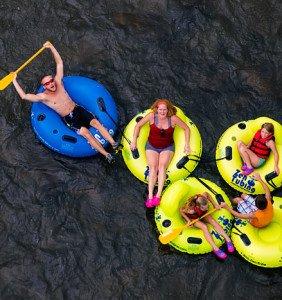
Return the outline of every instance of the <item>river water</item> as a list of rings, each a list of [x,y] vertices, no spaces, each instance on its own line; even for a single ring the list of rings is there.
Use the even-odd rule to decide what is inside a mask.
[[[68,158],[52,152],[37,141],[30,125],[30,104],[20,100],[12,85],[0,93],[1,154],[0,159],[0,299],[9,299],[189,299],[282,299],[282,269],[263,269],[252,265],[236,254],[223,263],[218,262],[212,254],[195,256],[180,253],[159,244],[152,211],[146,211],[143,204],[146,186],[131,175],[120,156],[114,166],[110,166],[102,157],[83,159]],[[261,116],[269,116],[282,123],[281,86],[281,1],[223,0],[210,1],[180,0],[67,0],[21,0],[2,0],[0,4],[0,78],[19,66],[49,39],[62,55],[65,65],[65,73],[91,77],[105,85],[116,101],[122,124],[126,124],[136,113],[146,108],[158,97],[167,97],[184,110],[198,127],[203,138],[204,157],[213,158],[217,140],[226,128],[237,122]],[[35,92],[41,76],[55,70],[51,54],[46,51],[18,75],[20,83],[30,92]],[[216,165],[198,166],[194,173],[216,182],[232,197],[234,191],[220,178]],[[281,196],[281,191],[274,193]]]

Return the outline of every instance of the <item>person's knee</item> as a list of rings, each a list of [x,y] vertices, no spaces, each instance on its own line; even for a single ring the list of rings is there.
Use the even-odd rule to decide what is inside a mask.
[[[89,136],[89,130],[85,127],[81,127],[79,130],[79,134],[85,137],[87,137],[88,134]]]
[[[95,117],[94,119],[92,119],[90,123],[92,127],[95,127],[97,129],[103,126],[101,124]]]
[[[167,168],[166,164],[160,163],[159,164],[158,168],[159,172],[165,172]]]
[[[244,146],[245,146],[243,142],[239,140],[238,142],[237,140],[237,147],[239,151],[243,151],[244,150]]]
[[[154,174],[154,175],[158,173],[158,169],[157,165],[153,164],[155,165],[150,165],[149,168],[150,174]]]
[[[201,228],[200,226],[201,230],[203,230],[204,232],[208,232],[208,228],[206,224],[205,223],[201,223]]]

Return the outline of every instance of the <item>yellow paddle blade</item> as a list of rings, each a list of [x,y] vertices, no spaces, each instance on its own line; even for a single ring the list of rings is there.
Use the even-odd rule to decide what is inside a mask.
[[[41,48],[33,55],[23,64],[14,72],[9,73],[9,74],[2,79],[0,81],[0,90],[4,90],[13,80],[14,76],[14,74],[19,72],[25,67],[36,57],[46,48],[44,46]]]
[[[186,225],[185,225],[178,227],[174,229],[171,231],[166,232],[159,236],[159,241],[163,244],[167,244],[176,238],[182,231]]]
[[[10,73],[2,79],[0,81],[0,90],[3,90],[13,81],[14,77],[14,72],[12,72]]]

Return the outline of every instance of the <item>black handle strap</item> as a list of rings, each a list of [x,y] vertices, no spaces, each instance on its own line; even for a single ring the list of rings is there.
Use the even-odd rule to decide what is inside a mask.
[[[233,222],[233,226],[239,233],[232,232],[235,233],[233,234],[239,235],[243,243],[247,246],[248,246],[252,243],[251,242],[248,236],[246,235],[248,234],[243,233],[239,228],[234,225],[234,224]]]
[[[216,199],[218,203],[219,204],[223,202],[224,202],[223,196],[222,195],[218,193],[213,189],[206,183],[201,179],[195,176],[194,176],[196,179],[210,191],[214,194]]]
[[[100,98],[97,98],[97,103],[99,108],[102,112],[106,113],[106,114],[116,126],[118,129],[119,127],[119,126],[108,112],[105,105],[104,100],[102,97],[98,97]],[[135,149],[131,151],[134,159],[138,159],[140,155],[139,154],[138,149]],[[121,131],[121,135],[122,135],[129,145],[131,145],[131,141],[124,135],[123,131]]]

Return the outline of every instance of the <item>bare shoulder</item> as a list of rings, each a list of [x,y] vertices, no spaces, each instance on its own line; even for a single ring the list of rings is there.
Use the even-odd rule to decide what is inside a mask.
[[[177,124],[180,124],[178,123],[182,121],[181,120],[178,116],[174,115],[169,118],[171,118],[171,122],[173,126]]]
[[[36,97],[41,101],[46,101],[47,97],[47,95],[43,92],[44,93],[40,93],[36,94]]]
[[[52,95],[45,92],[37,94],[37,95],[41,95],[39,97],[40,101],[48,103],[49,102],[54,101],[55,96]]]
[[[143,119],[144,119],[144,121],[148,122],[148,120],[151,124],[152,122],[153,124],[154,114],[153,112],[150,112],[146,115],[145,115]]]
[[[54,78],[54,79],[56,83],[57,87],[64,88],[63,79],[60,77],[56,75]]]
[[[172,115],[171,118],[172,121],[176,121],[181,119],[176,115]]]
[[[275,145],[275,141],[273,140],[268,140],[270,141],[266,142],[266,145],[271,148],[272,147],[276,146]]]

